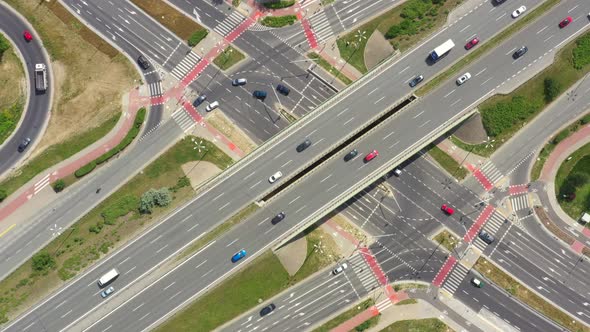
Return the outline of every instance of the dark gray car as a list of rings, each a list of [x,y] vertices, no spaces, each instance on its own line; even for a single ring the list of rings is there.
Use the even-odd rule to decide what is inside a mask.
[[[271,223],[274,225],[278,223],[284,219],[286,215],[285,212],[279,212],[271,221]]]
[[[139,65],[140,65],[142,69],[147,70],[150,66],[150,64],[146,58],[142,55],[138,57],[137,61]]]
[[[415,77],[409,82],[410,87],[414,87],[418,84],[424,80],[424,79],[423,75],[419,75]]]
[[[308,148],[312,143],[309,139],[305,139],[303,142],[298,145],[296,149],[298,151],[296,152],[301,152]]]
[[[484,230],[481,230],[479,234],[480,239],[487,243],[488,244],[492,244],[495,240],[495,239],[492,235],[488,233]]]
[[[267,315],[273,311],[277,307],[272,303],[262,309],[260,312],[260,316],[264,316]]]
[[[523,46],[520,48],[515,52],[514,51],[513,58],[516,59],[517,59],[523,56],[528,50],[529,49],[525,46]]]

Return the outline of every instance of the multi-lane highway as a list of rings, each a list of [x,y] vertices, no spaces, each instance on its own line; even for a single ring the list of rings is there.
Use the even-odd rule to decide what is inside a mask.
[[[14,47],[16,47],[15,52],[24,63],[22,64],[26,69],[26,73],[28,101],[22,115],[23,119],[11,137],[0,146],[0,176],[2,176],[21,161],[32,149],[45,128],[50,112],[50,106],[53,89],[51,78],[50,62],[38,36],[23,18],[5,4],[0,3],[0,29],[7,38],[11,39]],[[47,74],[48,88],[44,93],[36,93],[34,68],[37,63],[45,64],[48,68]],[[19,145],[26,138],[33,140],[28,148],[22,154],[17,151]],[[33,38],[29,43],[25,40],[23,34],[25,30],[31,31]]]
[[[418,69],[427,65],[415,56],[406,56],[393,66],[389,66],[367,85],[354,87],[354,95],[345,95],[329,110],[330,118],[325,114],[317,115],[309,125],[289,131],[281,141],[273,144],[263,155],[258,154],[246,161],[228,177],[218,181],[217,186],[204,193],[161,225],[118,253],[35,309],[34,313],[19,320],[11,329],[19,329],[42,322],[58,329],[66,326],[101,303],[92,287],[97,278],[110,266],[119,266],[123,273],[116,283],[122,287],[188,242],[216,222],[223,219],[270,188],[265,179],[280,168],[287,177],[307,161],[320,154],[340,138],[342,130],[351,130],[362,125],[377,112],[399,99],[399,91],[391,91],[392,80],[402,85],[395,90],[408,90],[404,80],[398,79],[407,69],[403,65],[413,61]],[[138,329],[156,322],[172,308],[219,279],[212,275],[222,276],[236,268],[227,261],[218,259],[246,246],[250,252],[260,252],[266,245],[306,216],[323,209],[330,196],[361,181],[378,168],[381,160],[394,158],[427,133],[439,129],[439,125],[479,99],[482,92],[474,87],[482,78],[476,76],[458,93],[450,81],[417,105],[401,112],[394,120],[379,128],[371,135],[355,144],[362,153],[377,146],[382,155],[369,164],[363,164],[359,158],[346,164],[341,159],[344,151],[321,168],[275,199],[264,209],[245,224],[232,231],[175,271],[125,304],[93,328],[108,327],[107,323],[120,324],[133,319]],[[495,74],[485,83],[500,84],[515,73],[519,67],[506,68],[501,54],[512,47],[509,41],[484,60],[473,65],[485,63],[487,72]],[[157,306],[145,301],[155,301],[161,297],[159,285],[170,284],[170,279],[185,275],[189,279],[177,284],[183,292],[168,304]],[[531,60],[554,48],[569,36],[557,35],[549,41],[529,48]],[[461,36],[459,31],[466,27],[454,25],[415,51],[424,54],[445,37],[445,32]],[[543,19],[555,22],[575,1],[564,1]],[[268,219],[280,208],[287,211],[286,221],[269,229]],[[314,144],[303,153],[296,154],[293,149],[304,137],[310,137]],[[538,27],[526,29],[516,36],[533,39]],[[197,260],[204,264],[199,267],[205,275],[194,280],[194,267]],[[583,25],[580,21],[572,23],[572,31],[580,30]],[[449,63],[458,52],[453,51],[442,63]],[[142,257],[144,252],[156,252],[155,257]],[[494,23],[501,22],[505,15],[498,15]],[[200,224],[192,233],[187,230],[196,224]],[[454,99],[445,99],[444,92],[447,97],[455,93]],[[525,67],[528,62],[521,61],[517,64]],[[461,22],[468,24],[469,14]],[[135,311],[125,309],[132,306],[139,309]],[[191,272],[185,271],[192,263]]]

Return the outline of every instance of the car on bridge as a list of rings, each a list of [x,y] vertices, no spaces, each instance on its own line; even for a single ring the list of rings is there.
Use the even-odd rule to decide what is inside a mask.
[[[275,225],[284,219],[286,215],[285,212],[280,212],[274,217],[273,218],[271,221],[272,224]]]
[[[270,176],[269,178],[269,182],[272,183],[276,182],[276,181],[282,177],[282,172],[278,171],[277,172]]]
[[[298,145],[296,149],[298,151],[296,152],[301,152],[308,148],[312,144],[311,140],[307,139],[306,138],[303,142]]]
[[[247,253],[243,248],[242,250],[241,250],[234,254],[231,258],[232,263],[235,263],[245,257],[246,257]]]
[[[377,150],[373,150],[373,151],[366,155],[364,159],[366,163],[372,160],[379,155],[379,154]]]
[[[358,150],[356,149],[354,149],[352,150],[344,156],[344,161],[346,162],[351,160],[358,155]]]
[[[559,27],[562,28],[566,27],[567,26],[572,22],[572,18],[569,16],[567,17],[559,23]]]

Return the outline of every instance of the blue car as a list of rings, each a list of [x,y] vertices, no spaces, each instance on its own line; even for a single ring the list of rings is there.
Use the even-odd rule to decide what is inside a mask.
[[[234,263],[245,257],[247,254],[247,252],[243,249],[239,251],[232,256],[231,261]]]

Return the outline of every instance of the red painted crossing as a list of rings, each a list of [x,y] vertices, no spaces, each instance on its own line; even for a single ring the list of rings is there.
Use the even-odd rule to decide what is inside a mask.
[[[473,174],[480,183],[484,188],[487,191],[491,190],[493,188],[493,184],[489,181],[483,172],[479,169],[475,169],[473,172]]]
[[[577,240],[576,239],[572,245],[571,244],[571,249],[578,253],[582,253],[585,246],[584,245],[584,244]]]
[[[518,185],[513,185],[509,187],[509,195],[511,196],[516,195],[523,194],[528,192],[528,185],[526,184],[522,184]]]
[[[380,284],[381,285],[386,285],[387,283],[387,278],[376,259],[375,258],[367,247],[363,247],[359,249],[359,251],[362,255],[373,272]]]
[[[300,20],[305,34],[311,49],[315,49],[318,45],[317,40],[309,22],[308,18],[303,17],[302,18],[300,14],[298,14]]]
[[[441,287],[441,286],[448,275],[449,273],[457,262],[456,258],[453,256],[449,256],[433,280],[433,285],[437,287]]]
[[[494,207],[490,205],[488,205],[482,212],[478,217],[476,221],[470,228],[463,238],[466,243],[470,243],[492,214],[494,211]]]

